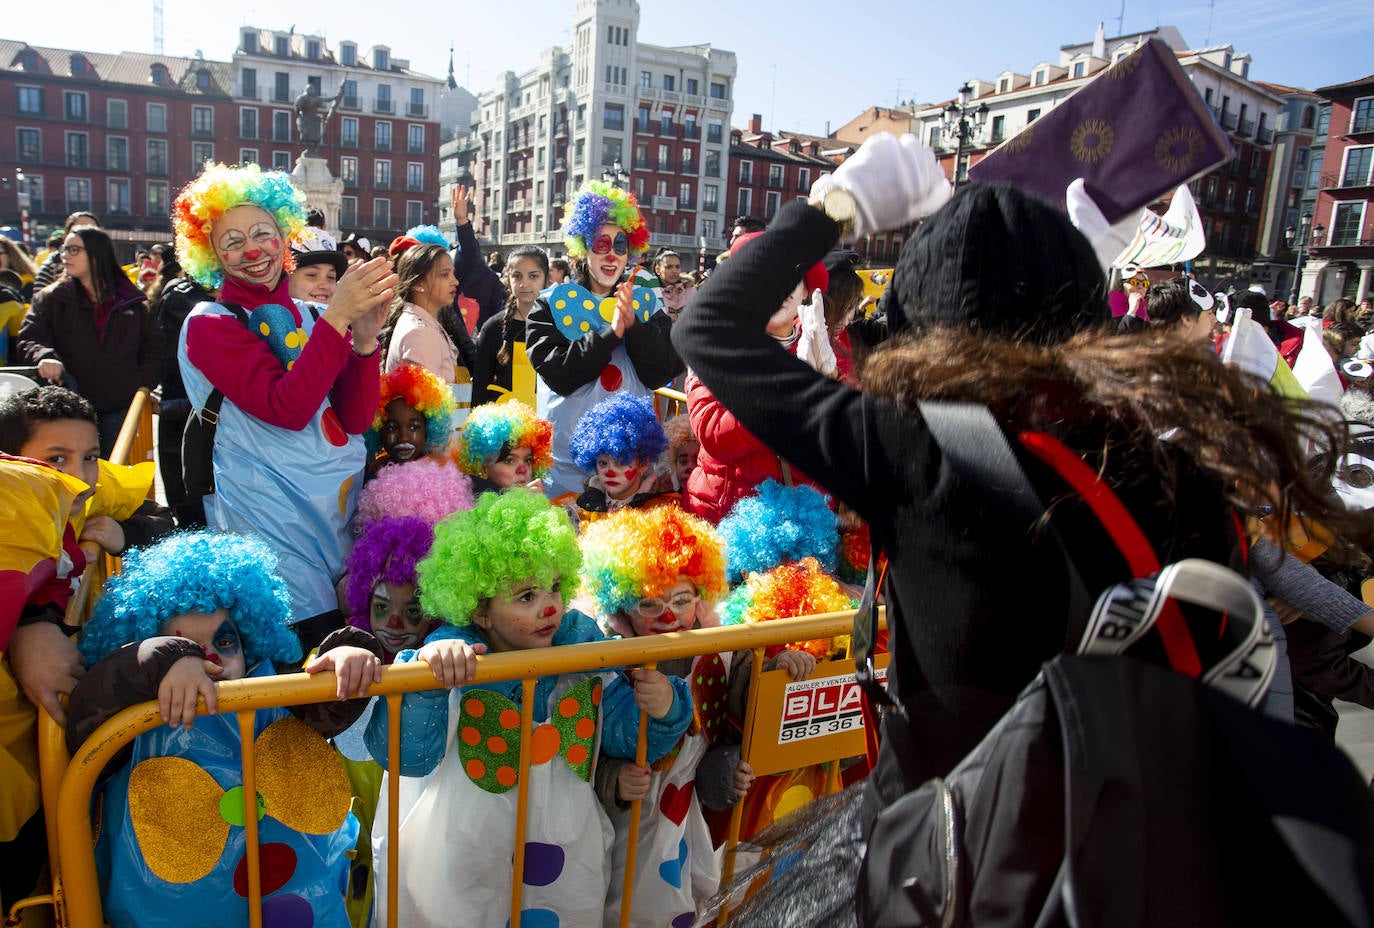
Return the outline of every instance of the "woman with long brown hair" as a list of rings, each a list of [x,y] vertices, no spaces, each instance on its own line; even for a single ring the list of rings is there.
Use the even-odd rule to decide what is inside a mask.
[[[461,362],[457,348],[437,319],[439,310],[453,302],[457,295],[458,285],[452,259],[442,245],[420,244],[408,248],[395,264],[398,283],[389,316],[380,338],[384,355],[383,371],[389,373],[403,363],[413,363],[430,370],[446,383],[455,383],[456,368]]]

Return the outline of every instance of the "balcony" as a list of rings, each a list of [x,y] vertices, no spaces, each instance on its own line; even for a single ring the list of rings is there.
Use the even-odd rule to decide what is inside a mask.
[[[357,149],[359,146],[359,139],[354,135],[353,137],[343,137],[340,141],[340,147],[353,149]]]
[[[1339,176],[1333,173],[1321,175],[1319,183],[1321,189],[1353,189],[1369,187],[1373,185],[1368,172],[1363,176]]]
[[[704,172],[704,176],[713,178],[717,178],[721,177],[721,172],[719,164],[712,165],[708,164]]]
[[[394,102],[389,98],[374,98],[373,103],[373,112],[380,114],[392,114],[394,111]]]
[[[674,162],[670,159],[661,159],[657,161],[656,170],[661,173],[673,173],[675,169]]]
[[[252,88],[244,88],[239,95],[239,99],[255,101],[261,101],[261,93],[257,87]]]
[[[373,152],[392,152],[392,143],[388,140],[376,140],[372,148]]]
[[[1001,144],[1006,139],[1005,131],[994,131],[989,134],[989,145],[993,146]]]
[[[560,123],[554,127],[554,135],[555,139],[560,139],[567,138],[568,134],[568,127],[566,123]]]
[[[700,126],[692,126],[683,128],[682,138],[688,140],[700,140],[701,136],[701,130]]]
[[[423,192],[427,189],[422,182],[412,181],[408,181],[405,188],[407,192]]]
[[[1374,116],[1364,116],[1366,117],[1356,119],[1351,126],[1350,135],[1361,135],[1374,133]]]
[[[274,88],[272,95],[272,102],[277,103],[292,103],[293,99],[289,88]]]
[[[552,200],[552,207],[560,207],[564,205],[566,201],[566,195],[561,192],[553,193]]]
[[[1239,137],[1244,137],[1246,138],[1254,136],[1255,124],[1253,120],[1241,118],[1238,122],[1236,133]]]
[[[1365,248],[1374,247],[1374,234],[1357,237],[1353,232],[1349,234],[1333,234],[1330,242],[1326,244],[1316,244],[1312,246],[1313,251],[1318,251],[1326,249],[1351,248]]]
[[[202,127],[193,127],[190,132],[190,137],[198,139],[213,139],[215,135],[212,127],[200,126]]]
[[[247,140],[251,141],[259,139],[259,134],[256,127],[251,128],[245,127],[241,127],[238,138],[241,140]]]
[[[360,99],[355,95],[353,96],[345,96],[341,98],[339,105],[340,109],[352,111],[359,111],[362,109]]]
[[[561,157],[555,159],[553,164],[555,172],[566,172],[567,168],[567,163],[566,159]]]
[[[410,117],[426,119],[429,117],[429,106],[424,103],[412,103],[407,104],[406,115]]]
[[[696,207],[696,202],[695,198],[689,198],[685,199],[679,198],[677,205],[677,209],[681,211],[695,211]]]
[[[408,154],[426,154],[426,149],[423,143],[412,143],[407,144],[406,150]]]
[[[379,179],[374,179],[373,189],[378,190],[390,190],[392,186],[390,178],[381,178]]]
[[[722,140],[722,130],[718,127],[713,126],[708,127],[707,138],[707,143],[720,143]]]
[[[1265,127],[1260,127],[1257,131],[1256,140],[1258,144],[1267,145],[1273,143],[1273,131]]]
[[[530,199],[525,197],[518,197],[510,200],[508,206],[508,212],[519,213],[528,212],[530,208]]]
[[[780,175],[776,176],[770,175],[767,182],[767,187],[771,189],[783,189],[785,186],[784,178]]]

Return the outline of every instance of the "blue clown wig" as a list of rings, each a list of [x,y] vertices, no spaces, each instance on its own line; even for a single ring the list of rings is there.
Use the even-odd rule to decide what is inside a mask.
[[[432,225],[417,225],[407,230],[405,236],[413,238],[420,244],[429,244],[440,245],[446,249],[450,248],[451,244],[437,227]]]
[[[827,507],[826,497],[814,488],[806,485],[787,487],[770,478],[758,486],[757,495],[739,500],[717,527],[726,544],[730,582],[736,582],[746,574],[766,571],[782,564],[812,557],[829,573],[835,572],[838,532],[836,515]]]
[[[79,647],[90,664],[125,645],[161,635],[166,622],[188,613],[211,613],[224,608],[237,627],[250,669],[265,659],[285,664],[301,659],[300,643],[288,624],[291,618],[290,598],[285,585],[277,573],[277,556],[256,537],[203,531],[170,535],[153,546],[125,553],[122,572],[108,579]]]
[[[591,472],[595,470],[598,455],[605,454],[623,465],[639,459],[655,462],[667,446],[667,437],[655,413],[650,398],[617,393],[599,402],[578,421],[570,440],[570,447],[573,463],[581,470]]]

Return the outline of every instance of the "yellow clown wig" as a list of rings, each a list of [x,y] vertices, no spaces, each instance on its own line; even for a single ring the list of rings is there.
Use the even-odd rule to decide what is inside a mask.
[[[224,282],[223,266],[210,239],[212,224],[229,209],[246,204],[257,206],[272,216],[282,234],[286,271],[293,270],[294,262],[285,243],[299,232],[306,222],[305,195],[293,187],[288,175],[282,172],[265,172],[256,164],[233,166],[209,162],[197,177],[185,186],[174,201],[172,212],[177,257],[184,270],[205,287],[218,287]]]
[[[661,597],[681,580],[689,580],[703,599],[712,604],[726,592],[724,543],[709,523],[674,506],[660,506],[648,509],[622,509],[588,526],[580,539],[583,556],[582,578],[586,589],[596,600],[602,615],[631,612],[640,600]]]

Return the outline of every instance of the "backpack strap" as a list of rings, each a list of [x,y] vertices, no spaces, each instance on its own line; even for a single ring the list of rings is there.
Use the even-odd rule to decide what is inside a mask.
[[[189,492],[200,495],[207,495],[214,492],[212,456],[219,415],[225,396],[220,389],[213,386],[203,406],[197,409],[188,418],[182,435],[182,460],[183,480]],[[249,312],[238,303],[220,302],[222,306],[251,331]]]
[[[214,430],[218,422],[218,415],[224,399],[223,392],[213,386],[204,406],[197,413],[209,428],[206,435],[213,446]],[[238,304],[222,301],[219,305],[227,309],[247,328],[251,329],[249,315],[246,309]]]

